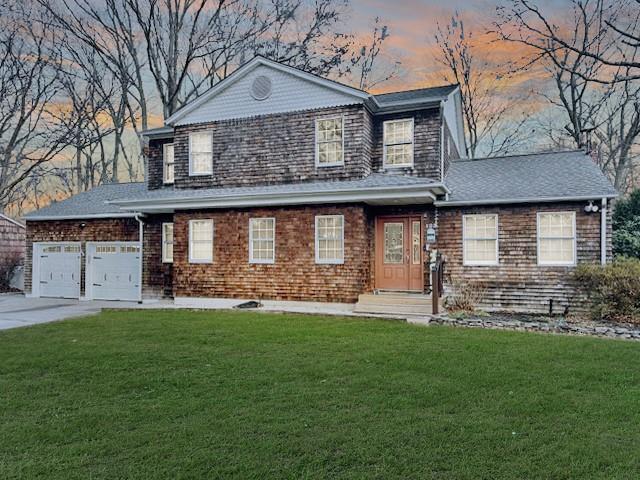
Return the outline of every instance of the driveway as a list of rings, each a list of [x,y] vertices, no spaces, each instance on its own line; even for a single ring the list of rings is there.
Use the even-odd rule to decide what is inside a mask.
[[[136,302],[104,301],[82,301],[70,299],[38,298],[28,298],[20,294],[0,295],[0,330],[56,321],[74,317],[83,316],[99,313],[102,308],[147,308],[151,307],[162,308],[158,303],[154,305],[144,304],[140,305]]]

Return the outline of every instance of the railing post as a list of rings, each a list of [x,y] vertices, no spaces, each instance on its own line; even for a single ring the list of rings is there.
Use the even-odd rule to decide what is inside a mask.
[[[439,278],[439,274],[440,266],[437,256],[431,265],[431,290],[432,300],[432,314],[438,314],[439,312],[440,283]]]

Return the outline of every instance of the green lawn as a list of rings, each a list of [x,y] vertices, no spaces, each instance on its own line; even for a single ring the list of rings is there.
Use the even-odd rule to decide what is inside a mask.
[[[66,479],[248,478],[436,478],[440,479],[599,478],[640,478],[640,343],[446,327],[416,327],[399,322],[248,313],[163,311],[112,312],[89,318],[0,332],[0,478]]]

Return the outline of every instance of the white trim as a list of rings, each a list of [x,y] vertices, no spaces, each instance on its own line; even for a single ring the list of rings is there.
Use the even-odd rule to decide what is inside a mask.
[[[175,183],[175,143],[164,143],[163,146],[163,156],[162,160],[163,172],[163,184],[170,185]],[[172,165],[174,169],[173,176],[174,174],[174,180],[170,181],[167,180],[167,166],[168,168],[167,160],[167,156],[166,151],[169,146],[173,148],[173,160]]]
[[[171,260],[167,259],[166,252],[166,247],[167,241],[166,243],[165,227],[171,224],[172,230],[172,234],[173,238],[171,243],[172,247],[173,247],[175,243],[174,224],[173,222],[163,222],[162,225],[162,249],[161,247],[162,253],[161,252],[162,259],[162,263],[171,264],[173,263],[173,248],[172,249],[172,255]]]
[[[577,242],[576,219],[576,211],[537,211],[536,233],[537,255],[537,266],[573,266],[577,265]],[[557,262],[541,261],[540,256],[540,216],[546,214],[556,215],[561,214],[572,214],[573,242],[573,261],[569,262]]]
[[[323,190],[307,192],[271,193],[265,194],[216,196],[197,198],[174,197],[165,199],[112,201],[107,203],[118,205],[123,209],[138,210],[151,213],[158,212],[165,212],[177,209],[216,208],[239,207],[266,206],[349,202],[365,202],[373,204],[382,204],[386,201],[393,201],[393,205],[406,204],[433,204],[437,195],[429,191],[438,189],[444,192],[448,191],[442,183],[427,184],[398,187],[353,188],[349,189],[329,191]]]
[[[189,133],[189,151],[188,155],[189,171],[189,177],[200,176],[208,176],[213,175],[213,132],[210,130],[200,130],[198,131],[194,131]],[[208,134],[211,145],[210,171],[204,172],[197,172],[197,173],[193,171],[192,152],[192,136],[198,134]]]
[[[77,273],[79,281],[78,280],[77,295],[79,300],[81,293],[81,279],[82,259],[83,255],[81,242],[48,242],[33,242],[32,247],[32,254],[31,263],[32,267],[31,284],[31,298],[40,298],[40,265],[39,256],[41,251],[41,247],[49,245],[78,246],[80,249]]]
[[[199,97],[185,105],[164,121],[166,125],[170,126],[200,106],[238,81],[260,65],[264,65],[319,85],[354,97],[363,100],[367,99],[371,96],[367,93],[357,89],[328,80],[292,67],[258,56],[241,66],[230,75]]]
[[[24,228],[22,229],[26,228],[26,226],[19,222],[1,213],[0,212],[0,217],[19,227]]]
[[[345,166],[344,158],[345,154],[344,145],[344,115],[335,115],[333,116],[329,116],[316,118],[314,124],[314,130],[315,138],[314,136],[315,148],[315,167],[317,168]],[[340,119],[341,123],[341,137],[342,159],[340,162],[332,163],[325,163],[323,164],[319,162],[319,147],[320,143],[318,139],[318,123],[321,121],[332,120],[336,119]]]
[[[254,264],[275,264],[275,253],[276,231],[276,221],[275,217],[254,217],[249,219],[249,263]],[[255,220],[273,220],[273,236],[272,240],[273,244],[272,251],[272,259],[255,259],[253,256],[253,230],[252,225]]]
[[[499,266],[499,215],[495,213],[477,213],[475,214],[463,214],[462,225],[462,240],[463,262],[463,266]],[[473,261],[467,260],[467,253],[465,244],[467,239],[466,236],[466,226],[467,218],[475,216],[491,216],[495,217],[495,247],[496,261]],[[479,239],[482,240],[494,240],[487,237],[487,239]]]
[[[495,199],[460,201],[436,201],[434,206],[441,207],[447,207],[479,205],[512,204],[517,203],[533,203],[537,202],[542,203],[554,202],[587,201],[599,198],[605,198],[609,199],[618,197],[616,193],[603,196],[602,195],[584,196],[551,197],[535,197],[517,198]]]
[[[196,264],[209,264],[213,263],[214,257],[214,243],[215,231],[214,220],[210,218],[205,218],[201,219],[193,219],[189,220],[189,234],[188,257],[189,263]],[[212,234],[211,243],[211,259],[194,259],[192,256],[192,222],[211,222],[211,236]]]
[[[85,291],[84,300],[93,300],[94,298],[92,278],[93,272],[93,265],[91,261],[91,247],[103,245],[130,246],[137,246],[139,249],[138,253],[139,255],[139,283],[137,286],[139,301],[141,301],[141,292],[143,280],[142,275],[142,257],[143,253],[142,244],[140,241],[89,241],[85,243]],[[116,250],[115,255],[120,254]]]
[[[344,215],[340,214],[333,214],[329,215],[315,215],[315,229],[314,233],[315,241],[315,264],[344,264],[345,250],[345,244],[344,240],[345,232],[345,226]],[[342,220],[341,238],[342,248],[342,257],[339,259],[319,259],[319,249],[318,226],[318,222],[320,218],[341,218]]]
[[[120,212],[118,213],[95,214],[77,215],[58,215],[52,216],[36,215],[31,217],[27,217],[25,221],[44,221],[67,220],[82,220],[99,219],[122,218],[134,218],[137,214],[133,212]]]
[[[387,120],[383,122],[383,136],[382,140],[383,154],[383,169],[404,168],[410,168],[414,166],[415,160],[415,126],[414,117],[408,117],[391,120]],[[387,125],[395,123],[405,122],[411,120],[411,163],[403,164],[387,164],[387,154],[386,150],[387,144],[385,139],[386,137],[386,133]],[[403,143],[401,144],[389,144],[392,145],[408,145],[408,143]]]

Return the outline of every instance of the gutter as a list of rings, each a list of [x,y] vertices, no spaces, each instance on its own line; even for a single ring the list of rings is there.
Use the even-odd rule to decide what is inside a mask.
[[[530,203],[564,202],[573,201],[589,201],[599,197],[599,195],[594,195],[590,196],[557,197],[538,197],[522,198],[500,199],[473,200],[467,201],[436,201],[435,205],[439,207],[472,206],[477,205],[494,205],[507,204]],[[600,198],[607,199],[617,198],[618,194],[610,194]]]
[[[68,220],[81,220],[100,219],[123,218],[134,218],[136,213],[118,212],[113,213],[97,214],[89,215],[91,214],[79,215],[53,215],[49,216],[43,215],[26,216],[24,220],[28,222],[35,221],[45,221]]]
[[[601,258],[601,264],[606,266],[607,260],[607,247],[606,243],[607,225],[607,198],[603,197],[601,200],[601,210],[600,208],[601,216],[601,227],[600,236]]]

